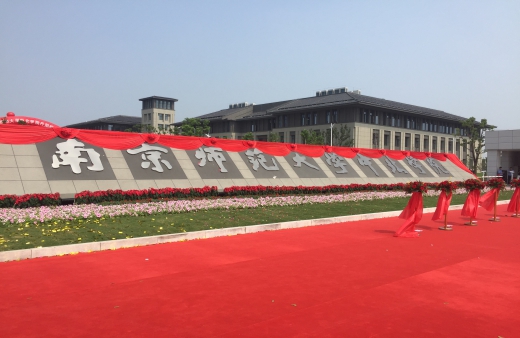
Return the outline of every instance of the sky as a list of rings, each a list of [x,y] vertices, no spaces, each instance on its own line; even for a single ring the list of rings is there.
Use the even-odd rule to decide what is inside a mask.
[[[366,95],[440,110],[467,118],[485,119],[500,129],[520,129],[520,1],[420,1],[334,1],[247,1],[173,1],[91,0],[87,1],[51,0],[0,0],[0,117],[9,112],[43,119],[62,126],[114,115],[140,116],[141,98],[155,95],[176,98],[176,121],[224,109],[230,104],[241,102],[265,103],[314,96],[317,90],[346,87]]]

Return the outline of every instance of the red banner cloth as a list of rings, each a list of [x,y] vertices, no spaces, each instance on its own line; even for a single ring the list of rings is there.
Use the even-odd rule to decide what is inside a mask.
[[[518,187],[517,187],[508,205],[507,211],[510,212],[514,212],[512,213],[518,214],[520,210],[520,188]]]
[[[437,206],[435,211],[432,217],[432,220],[438,220],[445,216],[447,214],[449,206],[450,206],[452,198],[452,193],[448,194],[444,191],[443,190],[439,196]]]
[[[415,230],[415,225],[422,219],[423,209],[423,198],[422,193],[418,192],[413,192],[411,197],[407,205],[403,211],[398,217],[400,218],[406,219],[405,223],[398,229],[394,235],[396,237],[418,237],[419,235]]]
[[[57,137],[57,135],[53,128],[49,128],[37,126],[32,126],[12,124],[3,124],[0,120],[0,143],[7,144],[28,144],[35,143],[44,142]]]
[[[476,218],[477,213],[478,209],[480,195],[481,193],[480,189],[475,189],[470,191],[463,206],[461,213],[462,216],[470,217],[472,219]]]
[[[480,197],[479,203],[482,207],[488,211],[493,211],[496,203],[498,199],[498,197],[500,190],[499,188],[496,188],[489,191]]]

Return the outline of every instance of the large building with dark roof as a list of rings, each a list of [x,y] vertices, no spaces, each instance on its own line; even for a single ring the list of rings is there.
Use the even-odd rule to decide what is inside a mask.
[[[336,126],[345,125],[350,129],[355,147],[400,150],[454,153],[465,162],[467,155],[460,137],[455,137],[456,133],[464,135],[461,124],[466,118],[447,113],[443,111],[362,95],[360,91],[348,91],[345,87],[333,90],[315,92],[317,96],[263,104],[252,104],[244,103],[229,105],[229,107],[197,118],[209,120],[211,128],[210,136],[234,139],[241,139],[247,132],[252,132],[256,140],[265,141],[270,133],[277,133],[280,142],[293,143],[302,143],[301,130],[310,130],[330,133],[331,123]]]
[[[72,124],[65,127],[80,129],[101,130],[118,131],[124,131],[131,128],[136,125],[140,125],[142,121],[141,117],[121,115],[106,117],[79,123]]]

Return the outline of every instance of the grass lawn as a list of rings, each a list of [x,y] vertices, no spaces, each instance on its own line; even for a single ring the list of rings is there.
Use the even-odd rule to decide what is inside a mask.
[[[80,243],[139,237],[222,228],[330,217],[398,210],[403,210],[409,198],[389,198],[384,200],[352,202],[346,203],[312,204],[293,206],[246,209],[218,210],[203,211],[175,214],[158,214],[147,216],[107,218],[73,221],[57,221],[35,224],[31,223],[21,224],[0,224],[0,251],[12,250]],[[424,197],[424,207],[436,207],[437,197]],[[452,205],[463,204],[467,194],[453,196]],[[511,198],[513,191],[504,191],[500,193],[500,200],[507,200]]]

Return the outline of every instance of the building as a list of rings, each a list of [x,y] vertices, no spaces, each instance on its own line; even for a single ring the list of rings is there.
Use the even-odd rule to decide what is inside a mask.
[[[68,125],[66,127],[74,128],[79,129],[102,130],[115,131],[124,131],[133,127],[133,126],[141,124],[141,118],[134,116],[118,115],[116,116],[106,117],[94,120]]]
[[[432,152],[445,152],[454,153],[467,164],[468,153],[463,146],[463,138],[455,135],[465,135],[461,123],[465,118],[441,111],[363,95],[358,91],[348,91],[346,87],[316,92],[315,96],[305,98],[262,104],[250,104],[246,102],[231,105],[226,109],[203,115],[197,118],[210,120],[211,136],[223,138],[240,139],[248,132],[252,132],[256,140],[267,141],[269,133],[277,133],[280,142],[293,143],[302,143],[301,133],[303,129],[330,133],[331,123],[337,126],[344,124],[350,128],[355,147]]]
[[[492,131],[487,131],[485,135],[485,147],[487,154],[487,176],[495,176],[499,167],[506,171],[509,171],[511,166],[515,172],[514,176],[515,178],[519,175],[520,165],[520,130],[494,130]]]
[[[175,113],[174,104],[179,100],[172,98],[163,97],[155,96],[150,96],[152,97],[143,98],[138,101],[142,101],[142,108],[141,112],[142,116],[142,124],[146,126],[151,126],[158,130],[163,130],[172,127],[175,120]]]

